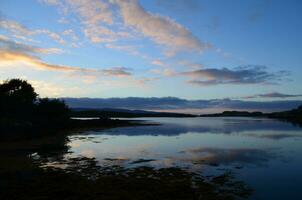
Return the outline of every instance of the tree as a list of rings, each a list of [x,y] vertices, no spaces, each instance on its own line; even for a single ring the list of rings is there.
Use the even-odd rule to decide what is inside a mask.
[[[67,105],[62,101],[58,99],[41,98],[37,103],[35,109],[35,116],[37,120],[37,122],[53,127],[57,127],[62,125],[68,121],[69,117],[69,109]]]
[[[4,118],[25,119],[31,119],[32,117],[32,113],[35,101],[36,101],[38,95],[35,93],[34,89],[27,81],[19,79],[13,79],[3,82],[5,83],[0,84],[0,117]]]
[[[69,117],[69,109],[67,105],[62,101],[58,99],[38,98],[38,96],[34,89],[27,81],[19,79],[12,79],[6,81],[0,85],[0,133],[26,133],[41,132],[41,130],[56,130],[64,127],[68,121]]]

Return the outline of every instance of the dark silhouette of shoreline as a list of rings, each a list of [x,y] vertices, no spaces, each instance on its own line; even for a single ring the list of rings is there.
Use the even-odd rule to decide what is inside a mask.
[[[280,112],[265,113],[259,112],[238,111],[225,111],[221,113],[209,114],[204,114],[199,116],[202,117],[259,117],[276,119],[289,122],[299,126],[302,126],[302,105],[298,107],[298,108],[286,111]]]
[[[119,109],[107,108],[101,109],[97,109],[77,108],[73,108],[75,109],[71,109],[71,114],[69,114],[73,117],[87,117],[87,118],[91,117],[95,117],[116,118],[131,118],[150,117],[197,117],[197,115],[181,113],[161,112],[148,111],[142,110],[137,110]]]

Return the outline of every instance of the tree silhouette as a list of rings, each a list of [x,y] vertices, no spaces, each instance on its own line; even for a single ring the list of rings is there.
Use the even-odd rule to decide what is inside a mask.
[[[47,124],[53,127],[55,127],[63,125],[69,118],[69,109],[66,104],[62,101],[58,99],[41,98],[37,103],[35,107],[35,116],[38,122],[43,124]]]
[[[0,132],[9,133],[26,133],[44,130],[57,129],[61,128],[68,123],[69,115],[69,109],[66,104],[58,99],[38,98],[38,94],[34,90],[34,89],[27,81],[19,79],[12,79],[6,81],[0,85]]]
[[[33,87],[28,83],[25,80],[17,79],[6,80],[3,84],[0,84],[0,115],[1,117],[18,119],[26,119],[28,120],[32,118],[33,107],[38,95],[35,92]]]

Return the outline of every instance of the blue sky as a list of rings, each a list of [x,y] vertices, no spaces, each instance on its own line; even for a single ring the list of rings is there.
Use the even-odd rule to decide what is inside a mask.
[[[0,8],[0,80],[17,77],[28,79],[42,96],[55,97],[93,97],[97,98],[120,97],[163,97],[170,96],[188,99],[222,99],[227,98],[254,101],[268,101],[285,99],[300,100],[302,92],[301,68],[302,58],[301,54],[302,50],[301,1],[261,0],[199,0],[155,0],[151,1],[121,0],[1,0]]]

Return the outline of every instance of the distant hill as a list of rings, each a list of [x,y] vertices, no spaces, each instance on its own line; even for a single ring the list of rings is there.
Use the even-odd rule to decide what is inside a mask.
[[[261,112],[256,112],[240,111],[225,111],[221,113],[209,114],[200,115],[200,117],[222,117],[226,116],[224,117],[233,116],[245,116],[256,117],[266,115]]]
[[[268,117],[272,118],[276,118],[284,120],[289,121],[302,125],[302,105],[298,107],[298,108],[287,111],[281,112],[275,112],[268,114]]]
[[[197,115],[187,114],[177,113],[159,112],[140,110],[131,110],[125,109],[105,108],[100,109],[88,108],[73,108],[71,111],[71,117],[90,117],[111,118],[126,118],[147,117],[197,117]]]
[[[286,111],[280,112],[265,113],[259,112],[238,111],[225,111],[221,113],[210,114],[200,115],[200,117],[232,117],[236,116],[241,117],[263,117],[274,118],[283,120],[288,121],[302,125],[302,105],[298,107],[298,108]]]

